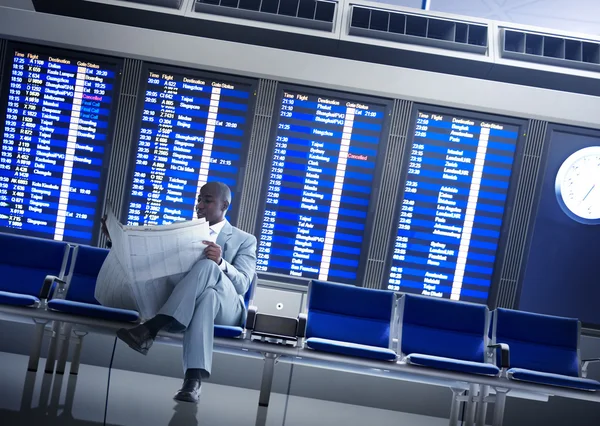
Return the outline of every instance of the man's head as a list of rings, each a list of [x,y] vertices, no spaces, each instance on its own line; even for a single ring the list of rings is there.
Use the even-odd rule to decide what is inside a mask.
[[[212,225],[223,220],[231,202],[231,190],[226,184],[219,182],[210,182],[202,186],[197,202],[196,207],[197,218],[204,218]]]

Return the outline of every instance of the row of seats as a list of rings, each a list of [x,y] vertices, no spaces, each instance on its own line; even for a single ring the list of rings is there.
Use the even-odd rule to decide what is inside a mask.
[[[600,383],[585,377],[588,364],[599,359],[581,360],[579,351],[580,323],[575,319],[553,317],[503,309],[490,312],[486,306],[412,295],[399,296],[393,292],[313,281],[309,284],[307,313],[300,315],[297,320],[296,338],[299,343],[295,359],[310,358],[312,353],[332,353],[335,362],[355,363],[359,360],[371,366],[380,362],[383,369],[400,370],[406,367],[432,371],[441,377],[448,372],[461,374],[458,381],[472,385],[484,382],[483,377],[499,384],[494,402],[500,414],[493,425],[502,425],[503,396],[497,393],[510,381],[557,387],[588,393],[600,390]],[[101,306],[94,298],[96,278],[108,251],[104,249],[0,233],[0,271],[5,279],[0,281],[0,305],[10,305],[19,315],[40,318],[39,313],[54,323],[53,334],[59,335],[60,320],[70,324],[63,334],[65,342],[56,372],[64,372],[72,324],[86,324],[83,318],[92,319],[98,329],[114,330],[114,323],[137,323],[141,319],[136,311],[117,309]],[[227,338],[250,337],[254,328],[257,309],[250,305],[256,285],[256,277],[245,298],[249,310],[248,323],[241,327],[215,326],[215,336],[225,338],[221,343],[277,356],[287,351],[276,345],[251,347],[247,339],[233,341]],[[36,322],[39,340],[31,351],[30,366],[36,367],[45,325]],[[263,370],[263,384],[272,382],[273,357],[264,357],[270,367]],[[80,339],[71,366],[71,373],[77,373],[81,346]],[[269,386],[261,386],[261,404],[268,405]],[[46,371],[54,369],[53,350],[49,350]],[[454,410],[449,424],[456,424],[458,414]],[[483,424],[486,415],[483,410],[478,424]],[[455,393],[453,409],[460,396]]]
[[[0,304],[13,306],[33,308],[44,308],[48,310],[67,314],[120,322],[136,323],[140,321],[139,312],[132,310],[112,308],[100,305],[94,297],[97,276],[109,250],[82,245],[78,246],[63,242],[26,237],[9,234],[0,234],[0,245],[3,249],[3,254],[0,260],[0,272],[5,278],[0,284]],[[243,327],[215,326],[215,337],[240,337],[244,332]],[[256,277],[244,298],[248,307],[256,285]]]
[[[309,287],[305,337],[307,348],[343,355],[395,362],[399,360],[419,367],[487,376],[500,376],[503,369],[510,380],[589,391],[600,391],[600,382],[585,378],[588,364],[600,359],[581,360],[579,347],[581,326],[577,319],[550,316],[499,308],[490,313],[487,306],[406,294],[398,298],[394,292],[312,281]]]

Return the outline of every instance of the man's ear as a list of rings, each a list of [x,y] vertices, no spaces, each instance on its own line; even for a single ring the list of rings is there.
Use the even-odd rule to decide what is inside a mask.
[[[225,200],[223,202],[223,211],[229,210],[228,209],[230,204],[229,201]]]

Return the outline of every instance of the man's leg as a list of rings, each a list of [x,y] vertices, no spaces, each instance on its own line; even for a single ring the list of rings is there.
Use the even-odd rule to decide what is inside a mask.
[[[220,308],[220,304],[216,289],[210,288],[203,293],[197,298],[194,314],[191,322],[188,328],[184,331],[183,350],[183,369],[189,376],[188,369],[198,370],[202,378],[207,378],[210,374],[212,362],[212,351],[214,339],[214,330],[215,318]]]
[[[222,272],[217,264],[213,260],[204,259],[197,262],[186,276],[180,281],[175,286],[172,293],[158,313],[158,315],[163,315],[170,316],[180,324],[183,328],[187,329],[193,318],[198,298],[209,288],[215,288],[220,283],[222,276]]]
[[[143,324],[129,330],[125,329],[118,330],[117,336],[135,350],[146,355],[151,346],[159,330],[167,326],[176,329],[185,330],[189,325],[194,313],[197,298],[209,288],[213,288],[220,282],[222,273],[214,261],[204,259],[197,262],[181,281],[175,285],[171,294],[155,317]]]
[[[202,378],[207,378],[211,369],[212,359],[212,350],[214,338],[214,321],[220,306],[219,300],[215,288],[207,288],[196,300],[194,314],[188,328],[184,331],[183,352],[183,361],[185,376],[182,388],[175,394],[174,399],[187,402],[197,402],[200,395]]]
[[[241,324],[243,312],[242,303],[230,280],[224,276],[215,287],[208,288],[197,298],[193,318],[184,333],[183,352],[183,363],[185,374],[185,379],[182,389],[175,395],[175,399],[183,401],[196,402],[200,393],[201,379],[209,377],[211,372],[212,366],[214,335],[214,324],[237,326]]]

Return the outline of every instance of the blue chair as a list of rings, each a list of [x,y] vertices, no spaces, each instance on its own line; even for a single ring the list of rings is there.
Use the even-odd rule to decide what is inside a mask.
[[[424,367],[478,375],[497,376],[501,370],[495,365],[488,362],[488,340],[489,312],[487,306],[407,294],[399,300],[399,322],[398,333],[399,351],[408,364]]]
[[[2,254],[0,258],[0,275],[2,279],[0,283],[0,305],[7,305],[19,307],[40,307],[40,296],[45,297],[42,293],[43,286],[45,279],[49,274],[63,278],[66,269],[69,252],[69,245],[63,242],[0,233],[0,244]]]
[[[53,281],[51,277],[63,278],[66,270],[71,249],[67,243],[56,241],[10,234],[0,233],[0,245],[1,249],[0,264],[0,275],[2,279],[0,283],[0,305],[22,308],[45,308],[45,302],[52,290]],[[33,344],[30,353],[28,371],[37,371],[46,324],[50,320],[34,319],[35,327]],[[58,333],[58,323],[54,323],[52,329],[53,336]]]
[[[112,321],[134,323],[139,321],[139,312],[132,310],[120,309],[103,306],[96,300],[94,295],[97,276],[109,251],[105,249],[82,245],[73,247],[68,273],[64,280],[53,277],[52,291],[47,304],[47,310],[65,314]],[[56,368],[56,373],[64,374],[68,354],[69,344],[73,327],[73,323],[64,323],[62,333],[56,333],[51,342],[46,363],[45,372],[52,373],[59,348],[58,339],[62,340]],[[71,374],[77,374],[79,365],[82,341],[84,335],[76,334],[77,344],[74,354],[71,370]]]
[[[309,283],[308,298],[308,308],[305,331],[300,333],[300,337],[305,337],[306,347],[314,350],[350,356],[386,361],[395,361],[397,357],[395,352],[390,348],[392,340],[391,327],[393,319],[395,296],[393,292],[356,287],[313,280]]]
[[[489,391],[488,386],[477,385],[477,376],[499,376],[500,368],[489,362],[488,336],[489,322],[489,310],[486,306],[422,296],[406,294],[398,301],[398,334],[399,354],[408,365],[472,375],[473,379],[469,383],[469,395],[464,397],[464,390],[451,387],[453,397],[450,414],[450,425],[458,424],[460,401],[466,401],[465,419],[467,424],[473,424],[477,414],[477,424],[484,424],[487,408],[485,400]]]
[[[100,305],[94,295],[97,276],[109,251],[105,249],[88,246],[76,246],[73,251],[71,268],[66,282],[60,283],[54,292],[53,296],[48,302],[48,309],[54,311],[68,314],[121,322],[139,322],[139,315],[137,311],[113,308]]]
[[[575,389],[585,391],[600,391],[600,382],[586,378],[587,368],[590,362],[596,362],[600,359],[581,360],[579,346],[581,325],[577,319],[551,316],[499,308],[494,311],[492,331],[492,342],[508,346],[510,361],[507,376],[510,380]]]

